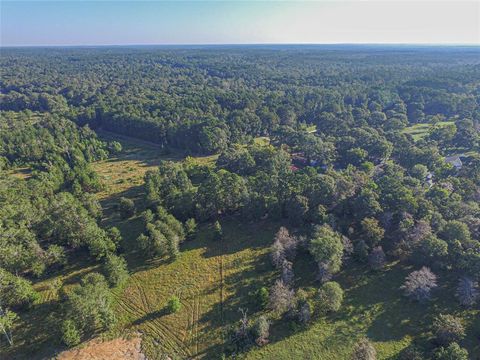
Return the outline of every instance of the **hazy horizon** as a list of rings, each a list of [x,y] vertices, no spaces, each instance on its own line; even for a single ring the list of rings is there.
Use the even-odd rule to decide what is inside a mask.
[[[62,1],[34,1],[2,0],[1,5],[1,47],[50,46],[161,46],[262,45],[350,45],[358,44],[373,45],[480,45],[480,3],[475,1],[401,1],[391,0],[369,1],[354,0],[346,1],[261,1],[257,2],[243,1],[119,1],[115,2],[66,0]]]

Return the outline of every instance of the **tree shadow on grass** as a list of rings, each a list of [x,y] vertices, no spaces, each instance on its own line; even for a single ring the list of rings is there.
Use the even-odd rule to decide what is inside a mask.
[[[2,347],[7,344],[0,343],[0,359],[29,359],[33,360],[50,358],[64,348],[60,342],[61,335],[58,324],[58,319],[60,308],[58,302],[54,301],[34,305],[28,310],[19,314],[19,321],[18,326],[13,330],[14,347]],[[18,331],[20,326],[22,331]]]
[[[162,309],[155,311],[149,313],[137,319],[131,323],[131,326],[136,326],[140,325],[145,322],[151,321],[164,316],[170,314],[169,310],[165,307],[162,308]]]

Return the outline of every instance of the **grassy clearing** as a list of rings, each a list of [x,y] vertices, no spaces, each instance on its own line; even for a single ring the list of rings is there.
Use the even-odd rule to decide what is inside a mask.
[[[239,321],[238,307],[247,308],[252,318],[258,315],[252,303],[250,293],[261,286],[270,286],[276,277],[268,257],[269,246],[280,224],[267,221],[256,223],[242,223],[233,218],[222,220],[225,239],[220,242],[212,240],[212,230],[209,224],[200,226],[197,238],[182,245],[182,251],[175,263],[161,259],[146,261],[135,250],[135,240],[143,229],[138,215],[122,221],[111,207],[122,196],[134,198],[138,209],[143,210],[143,175],[147,170],[155,167],[161,159],[181,160],[181,156],[159,156],[159,149],[152,145],[123,138],[115,138],[121,141],[124,150],[118,157],[94,164],[106,185],[105,190],[98,195],[104,208],[103,226],[118,226],[124,238],[123,246],[131,273],[130,279],[123,288],[115,290],[116,312],[119,322],[117,328],[105,336],[110,337],[139,332],[143,335],[143,351],[149,359],[163,359],[166,354],[184,359],[217,359],[222,355],[226,327]],[[456,283],[448,274],[439,274],[441,287],[436,293],[439,297],[430,305],[419,305],[402,298],[399,288],[410,269],[393,262],[384,272],[374,273],[362,266],[351,266],[339,275],[338,280],[346,292],[346,299],[341,311],[336,315],[318,318],[306,329],[294,329],[289,322],[273,321],[270,344],[262,348],[255,348],[242,356],[249,359],[347,359],[357,338],[368,335],[375,344],[380,359],[395,359],[402,350],[414,340],[428,345],[430,335],[426,330],[434,314],[441,312],[450,313],[454,311],[465,319],[469,336],[462,344],[473,354],[479,354],[480,314],[479,310],[461,311],[455,303],[452,288],[445,285]],[[15,346],[0,354],[0,358],[35,359],[51,356],[61,349],[55,318],[58,308],[58,289],[62,284],[73,285],[86,273],[98,270],[98,265],[88,260],[85,254],[72,259],[72,265],[55,274],[39,281],[34,285],[42,297],[32,309],[21,316],[21,322],[15,330]],[[296,286],[307,290],[313,296],[318,285],[314,278],[316,268],[309,256],[300,256],[295,264]],[[165,312],[165,304],[171,295],[178,295],[183,306],[175,315]],[[189,160],[211,165],[216,157],[204,157]]]
[[[403,133],[412,135],[413,139],[417,141],[427,136],[429,132],[430,128],[434,126],[434,124],[426,123],[420,123],[408,127],[402,130]],[[442,127],[454,124],[454,121],[445,121],[441,122],[436,123]]]
[[[239,318],[238,307],[247,307],[250,299],[248,294],[259,285],[273,280],[272,270],[267,260],[268,249],[265,245],[270,242],[274,232],[277,228],[276,224],[240,224],[233,220],[227,220],[223,224],[225,238],[223,242],[214,241],[210,227],[206,225],[201,228],[196,239],[187,243],[183,246],[181,255],[175,262],[155,261],[145,263],[139,258],[130,257],[129,262],[134,272],[118,301],[118,315],[121,320],[121,326],[144,334],[143,349],[149,359],[160,359],[164,355],[176,355],[182,358],[215,358],[222,352],[224,332],[227,326]],[[170,295],[178,295],[183,306],[176,314],[168,314],[165,310],[165,305]]]
[[[427,331],[436,313],[451,313],[452,309],[457,309],[455,315],[463,317],[469,331],[469,337],[461,344],[470,350],[470,354],[480,354],[480,348],[477,338],[480,328],[480,314],[479,310],[463,311],[458,307],[453,296],[455,290],[445,284],[454,282],[447,273],[440,276],[441,288],[437,291],[431,304],[424,305],[412,302],[402,297],[399,288],[402,284],[406,275],[414,269],[402,267],[399,263],[392,263],[385,271],[374,273],[363,266],[354,266],[343,272],[336,279],[345,290],[345,301],[339,313],[325,318],[317,319],[309,328],[294,332],[285,325],[272,331],[272,342],[264,348],[258,348],[247,354],[246,359],[348,359],[356,340],[366,335],[374,342],[378,355],[378,359],[395,359],[412,341],[430,347],[431,334]]]
[[[18,168],[12,169],[7,171],[7,174],[17,178],[20,179],[25,180],[31,177],[32,175],[32,170],[28,167],[20,167],[22,168]]]

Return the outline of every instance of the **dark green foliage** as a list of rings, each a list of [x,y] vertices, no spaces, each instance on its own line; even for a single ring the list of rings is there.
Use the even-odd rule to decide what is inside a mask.
[[[344,293],[340,285],[337,282],[331,281],[329,282],[323,283],[318,292],[318,305],[320,310],[325,313],[334,312],[339,310],[341,306],[343,301]]]
[[[301,226],[305,220],[306,215],[309,209],[308,200],[306,197],[297,195],[290,200],[287,204],[287,216],[289,220],[291,225],[297,227]]]
[[[113,141],[109,143],[108,146],[109,151],[113,154],[117,154],[121,152],[122,150],[122,146],[119,142],[115,141]]]
[[[127,264],[124,258],[120,256],[110,254],[106,256],[105,261],[103,267],[103,271],[106,278],[110,285],[111,286],[118,286],[122,285],[126,281],[128,277],[128,273]]]
[[[166,307],[167,311],[170,313],[174,313],[178,312],[181,308],[181,304],[180,299],[176,296],[172,296],[168,301]]]
[[[342,264],[343,246],[341,235],[333,230],[329,225],[323,225],[315,228],[314,233],[310,242],[309,249],[310,252],[318,263],[325,264],[329,272],[333,274],[339,271]]]
[[[32,287],[31,282],[19,276],[16,276],[1,268],[0,269],[0,287],[2,290],[0,293],[0,302],[2,306],[9,307],[27,306],[32,304],[38,297],[38,295]]]
[[[109,329],[114,325],[115,319],[112,305],[113,301],[112,295],[105,279],[101,274],[96,273],[92,273],[83,277],[80,284],[76,285],[67,295],[67,299],[65,305],[65,319],[71,321],[68,325],[68,331],[75,340],[77,331],[80,337],[90,336],[94,333],[96,329]]]
[[[457,342],[463,339],[465,335],[465,330],[461,320],[451,315],[447,315],[439,314],[434,320],[432,328],[433,332],[436,337],[437,342],[442,345],[447,345],[453,342]]]
[[[0,328],[2,335],[4,335],[6,339],[10,346],[14,346],[12,331],[16,322],[18,318],[18,315],[14,312],[1,306],[0,307]]]
[[[362,237],[366,242],[368,246],[373,247],[379,244],[383,238],[385,231],[379,224],[378,220],[371,218],[366,218],[361,221],[362,233]]]
[[[197,229],[197,224],[194,218],[191,218],[187,220],[184,225],[185,229],[186,238],[189,240],[191,240],[195,237]]]
[[[245,49],[216,48],[194,49],[3,49],[0,65],[4,70],[0,103],[0,283],[8,283],[9,290],[0,293],[1,301],[15,307],[34,303],[36,297],[29,282],[21,277],[51,276],[70,259],[76,259],[79,249],[87,249],[92,257],[102,261],[110,285],[122,284],[126,275],[124,260],[113,254],[124,244],[123,252],[131,249],[116,228],[103,228],[102,208],[95,194],[103,185],[89,163],[122,151],[119,142],[102,143],[91,129],[102,129],[158,143],[161,153],[182,154],[219,154],[218,160],[189,157],[183,161],[165,161],[145,175],[146,203],[139,199],[138,206],[151,208],[142,214],[144,228],[137,245],[149,257],[166,256],[175,260],[185,237],[196,242],[196,222],[214,223],[213,234],[216,239],[229,242],[231,232],[224,236],[220,223],[226,225],[225,217],[245,219],[261,227],[268,222],[290,223],[297,237],[280,231],[273,246],[272,259],[283,279],[272,287],[269,298],[272,309],[306,323],[312,314],[308,301],[295,301],[292,271],[308,262],[307,248],[318,264],[321,293],[336,293],[328,281],[344,267],[359,266],[347,261],[352,249],[346,237],[352,240],[356,258],[380,270],[387,252],[393,267],[430,266],[439,276],[438,292],[453,288],[452,279],[469,276],[458,285],[457,296],[462,306],[475,308],[480,270],[480,219],[478,201],[480,187],[478,77],[478,50],[465,48],[417,49],[317,48]],[[73,289],[65,304],[64,340],[71,345],[113,323],[107,283],[96,275]],[[427,268],[411,273],[402,289],[409,297],[422,301],[429,299],[438,279]],[[245,312],[235,344],[253,345],[254,337]],[[124,220],[134,215],[135,207],[131,199],[122,198],[118,207]],[[384,272],[365,271],[365,283],[388,274],[390,267]],[[445,359],[464,351],[452,345],[441,350]],[[136,218],[121,223],[122,234],[128,234]],[[461,153],[462,168],[457,169],[447,163]],[[266,295],[262,288],[254,301],[264,308]],[[348,287],[348,294],[355,292],[340,272],[338,281]],[[373,358],[369,346],[364,344],[362,358]],[[304,284],[304,274],[299,273],[294,284]],[[106,303],[97,304],[92,296],[106,298]]]
[[[133,201],[133,200],[123,197],[121,197],[118,206],[118,210],[122,219],[126,219],[132,217],[135,213],[135,205]]]
[[[457,287],[456,295],[459,302],[462,306],[470,307],[477,303],[480,298],[480,291],[478,283],[467,277],[464,277],[459,280]]]
[[[146,221],[153,221],[150,223],[146,223],[145,229],[145,233],[141,234],[137,239],[138,246],[144,253],[148,257],[152,257],[168,255],[172,260],[178,256],[180,243],[185,240],[185,232],[184,227],[181,222],[177,220],[174,216],[170,214],[162,207],[158,207],[155,213],[153,213],[149,210],[146,211],[143,216]]]
[[[118,249],[121,245],[122,241],[122,236],[120,230],[116,227],[112,227],[107,230],[107,232],[108,236]]]
[[[435,351],[434,355],[434,359],[437,360],[469,360],[469,355],[467,350],[461,347],[456,343],[454,343],[456,342],[452,343],[446,347],[441,347]]]
[[[419,264],[424,264],[432,266],[443,266],[445,262],[448,255],[448,244],[444,241],[433,235],[430,235],[418,244],[414,250],[412,257]]]
[[[62,326],[62,339],[63,343],[69,347],[71,347],[79,344],[81,340],[80,335],[75,324],[72,320],[67,319],[63,321]]]
[[[265,287],[260,287],[255,293],[255,302],[257,306],[261,309],[265,309],[268,305],[269,297],[269,292],[267,288]]]

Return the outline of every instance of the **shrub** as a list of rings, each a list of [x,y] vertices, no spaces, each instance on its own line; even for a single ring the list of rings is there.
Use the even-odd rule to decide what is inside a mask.
[[[181,307],[181,303],[179,298],[178,297],[174,295],[168,300],[167,305],[167,311],[170,313],[175,313],[179,311]]]
[[[270,323],[265,316],[260,316],[255,322],[252,329],[254,337],[255,337],[255,342],[260,346],[265,344],[268,342]]]
[[[298,313],[298,321],[303,324],[306,324],[310,322],[311,318],[311,308],[309,303],[308,302],[304,302],[300,307]]]
[[[331,281],[326,283],[322,285],[318,292],[319,308],[324,312],[335,312],[339,310],[343,301],[344,293],[340,285],[336,282]]]
[[[89,273],[82,278],[79,284],[76,285],[68,292],[65,307],[67,319],[74,321],[75,326],[81,334],[90,334],[99,329],[109,329],[114,325],[115,319],[113,309],[113,296],[103,275],[96,273]]]
[[[283,313],[289,310],[293,307],[294,299],[294,291],[287,285],[281,280],[277,280],[272,288],[270,292],[269,301],[269,305],[271,309],[278,313]]]
[[[115,141],[113,141],[109,143],[108,146],[109,151],[113,154],[117,154],[121,152],[122,150],[122,146],[119,142]]]
[[[62,340],[65,345],[69,347],[72,347],[79,344],[80,342],[80,335],[78,330],[75,324],[72,320],[66,319],[68,320],[63,321],[62,326]]]
[[[265,287],[261,287],[256,291],[255,296],[257,305],[262,309],[264,309],[268,306],[269,298],[269,293],[267,288]]]
[[[438,342],[443,345],[447,345],[453,342],[459,341],[465,337],[465,330],[462,324],[460,319],[455,317],[451,315],[446,315],[440,314],[434,319],[433,326],[433,331],[435,335]]]
[[[122,238],[121,233],[117,227],[112,227],[107,230],[107,233],[109,237],[113,242],[117,248],[119,247],[122,241]]]
[[[128,276],[127,264],[124,258],[116,255],[111,254],[106,257],[105,262],[103,268],[105,276],[111,287],[112,286],[118,286],[123,284],[127,280]]]
[[[467,350],[463,348],[461,348],[456,342],[452,343],[447,347],[441,347],[437,349],[434,355],[434,359],[437,360],[467,360],[469,359],[469,355]]]
[[[405,295],[413,299],[418,301],[423,302],[430,299],[431,295],[431,290],[437,287],[437,278],[435,274],[431,272],[429,268],[423,267],[418,271],[414,271],[408,275],[404,284],[404,285],[400,288],[404,290]]]
[[[355,346],[352,355],[352,360],[375,360],[376,358],[376,351],[374,347],[368,339],[364,338],[359,341]]]
[[[188,240],[192,240],[195,236],[197,228],[197,226],[196,222],[194,218],[189,218],[185,223],[185,229],[186,237]]]
[[[312,255],[319,264],[321,264],[321,269],[324,270],[325,274],[333,274],[339,271],[342,263],[343,253],[343,240],[341,235],[333,230],[329,225],[322,225],[315,228],[313,236],[310,243],[309,250]],[[325,281],[327,279],[321,273],[321,281]]]
[[[424,354],[414,345],[411,345],[402,351],[399,357],[399,360],[424,360],[425,358]]]
[[[132,217],[135,213],[135,206],[133,200],[123,197],[121,197],[119,202],[118,209],[119,212],[122,219],[126,219]]]
[[[285,260],[293,261],[295,257],[296,253],[296,249],[298,244],[298,239],[290,235],[288,230],[284,227],[281,227],[278,231],[275,236],[274,243],[271,250],[272,263],[278,270],[282,267]]]
[[[413,255],[413,259],[418,263],[425,264],[429,264],[433,266],[439,266],[443,264],[445,259],[448,254],[448,244],[444,241],[433,235],[431,235],[420,241]]]
[[[223,232],[222,227],[219,221],[216,221],[214,224],[214,240],[215,240],[219,241],[223,239]]]
[[[369,246],[374,246],[378,244],[382,239],[384,235],[385,231],[379,224],[378,220],[374,218],[364,218],[361,223],[362,229],[362,234],[364,239]]]

